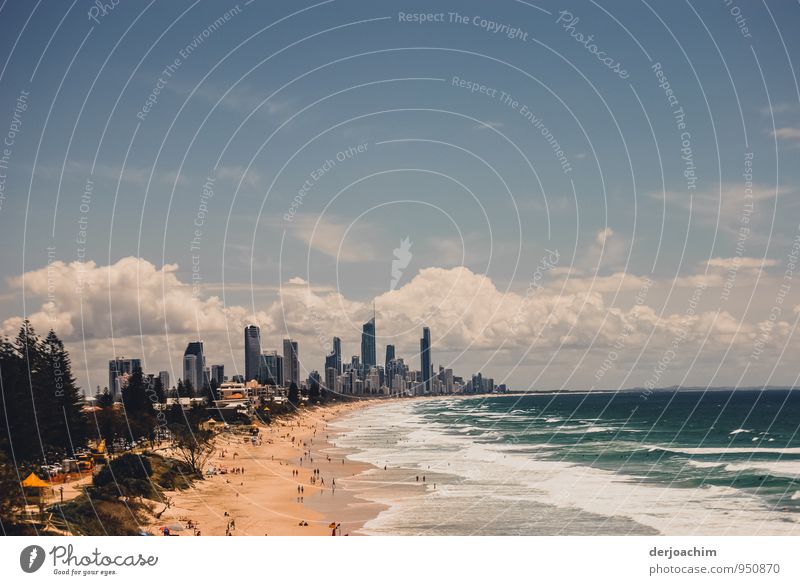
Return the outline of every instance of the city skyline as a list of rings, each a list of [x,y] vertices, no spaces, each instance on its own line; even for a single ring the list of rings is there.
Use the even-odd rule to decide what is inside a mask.
[[[397,356],[393,343],[385,346],[385,364],[370,363],[376,352],[375,345],[377,324],[375,313],[364,326],[361,342],[361,354],[353,356],[351,363],[343,365],[341,339],[335,335],[331,339],[331,351],[325,358],[322,375],[317,368],[307,367],[306,376],[293,374],[291,362],[295,359],[302,362],[299,344],[295,341],[284,338],[284,354],[280,356],[276,350],[267,350],[262,353],[260,327],[252,324],[244,327],[244,360],[246,374],[234,374],[230,379],[224,373],[224,363],[206,366],[204,341],[200,340],[188,342],[183,357],[183,375],[174,386],[169,385],[170,376],[168,371],[160,371],[156,374],[144,374],[159,379],[164,391],[188,384],[196,394],[229,382],[244,384],[254,381],[263,385],[287,388],[294,382],[301,389],[315,383],[336,394],[361,396],[380,396],[493,392],[496,388],[493,378],[484,378],[481,372],[473,373],[467,383],[465,377],[454,376],[453,369],[440,364],[438,373],[434,373],[430,328],[423,327],[419,353],[410,360],[419,359],[419,370],[410,369],[403,357]],[[118,402],[130,375],[139,370],[145,373],[141,359],[118,357],[108,362],[109,385],[105,388]],[[284,363],[289,363],[289,373],[284,375]],[[507,384],[501,384],[500,391],[507,392]],[[252,370],[246,369],[252,362],[258,365]]]

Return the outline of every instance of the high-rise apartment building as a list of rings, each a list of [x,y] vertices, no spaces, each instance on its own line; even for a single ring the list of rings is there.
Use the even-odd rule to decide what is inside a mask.
[[[293,382],[299,386],[300,382],[299,351],[297,342],[290,339],[283,339],[284,377],[284,383],[287,387]]]
[[[431,344],[430,329],[427,327],[423,327],[423,335],[420,341],[420,354],[421,364],[422,382],[426,393],[430,393],[432,389],[431,379],[432,375]]]
[[[260,384],[284,387],[284,358],[275,350],[264,353],[260,358],[260,364],[256,379]]]
[[[203,350],[203,341],[193,341],[188,344],[184,353],[183,370],[184,382],[189,381],[195,391],[199,391],[208,386],[209,382],[206,376],[205,356]]]
[[[366,371],[376,365],[376,341],[375,336],[376,332],[375,319],[374,315],[370,320],[363,324],[362,328],[361,349],[361,361]]]
[[[250,380],[257,379],[261,353],[260,328],[255,325],[250,325],[244,328],[245,375],[246,380]]]
[[[384,366],[387,370],[390,363],[395,357],[395,346],[390,344],[386,346],[385,361]]]

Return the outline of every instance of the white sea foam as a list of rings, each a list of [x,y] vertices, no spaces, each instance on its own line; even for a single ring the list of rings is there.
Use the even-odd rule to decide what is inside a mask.
[[[753,431],[749,430],[740,428],[738,429],[736,429],[730,432],[729,435],[736,435],[742,433],[750,433]]]
[[[791,454],[800,454],[800,447],[778,448],[744,447],[717,447],[713,448],[697,447],[666,447],[655,445],[641,445],[650,452],[660,450],[669,452],[692,455],[696,454],[701,455],[714,455],[750,453],[774,453],[790,455]]]
[[[725,464],[721,462],[714,462],[700,461],[691,459],[687,461],[688,465],[698,468],[711,468],[720,467]]]
[[[793,461],[750,461],[742,463],[729,463],[725,465],[726,471],[737,473],[750,472],[763,473],[775,476],[789,477],[797,479],[800,475],[800,461]]]
[[[392,533],[402,526],[406,533],[414,533],[417,522],[421,533],[437,533],[439,525],[431,526],[431,519],[448,508],[448,502],[456,502],[447,521],[449,530],[467,534],[480,529],[491,515],[535,508],[537,502],[563,509],[567,524],[581,518],[579,510],[602,516],[594,530],[597,534],[613,532],[614,518],[627,518],[665,534],[724,534],[800,534],[800,525],[792,514],[773,510],[760,498],[742,490],[713,486],[685,488],[640,481],[635,478],[595,468],[536,458],[535,451],[522,454],[512,451],[520,447],[476,443],[468,437],[443,433],[403,402],[358,411],[341,423],[348,428],[357,428],[365,424],[398,426],[387,432],[403,436],[400,446],[392,439],[360,436],[356,433],[346,433],[336,441],[342,446],[359,449],[354,458],[375,464],[448,474],[459,479],[440,485],[436,492],[392,502],[390,509],[365,526],[365,532]],[[791,453],[800,449],[695,448],[668,450],[688,454],[711,454],[768,452]],[[521,530],[534,530],[522,513],[511,517],[508,522],[518,522]],[[569,526],[548,528],[554,534],[568,530]],[[509,509],[508,498],[517,502],[517,506]],[[695,462],[691,465],[702,466],[705,462]],[[550,451],[556,446],[542,445]]]

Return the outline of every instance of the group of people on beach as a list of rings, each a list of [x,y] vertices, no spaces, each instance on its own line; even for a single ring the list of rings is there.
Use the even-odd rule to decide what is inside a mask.
[[[217,439],[218,447],[214,454],[217,461],[213,464],[215,473],[227,473],[224,484],[229,484],[238,500],[240,493],[231,476],[245,475],[245,468],[240,465],[226,469],[222,464],[227,460],[233,459],[232,464],[241,456],[238,450],[244,449],[248,453],[242,453],[242,458],[253,458],[250,449],[260,447],[265,443],[272,444],[284,442],[297,449],[295,457],[288,458],[277,453],[268,453],[267,461],[276,461],[291,469],[291,476],[296,482],[296,503],[304,504],[305,487],[324,489],[328,488],[335,492],[336,482],[330,473],[326,481],[323,475],[323,468],[314,465],[314,458],[320,456],[319,446],[313,444],[318,430],[327,431],[327,422],[312,423],[302,420],[280,422],[270,429],[264,429],[264,440],[259,436],[257,441],[222,435]],[[225,536],[236,535],[236,522],[226,510],[221,520],[225,521]],[[185,527],[193,531],[195,535],[201,535],[197,523],[190,520],[183,519]],[[329,454],[321,453],[327,463],[331,464],[336,460]],[[310,471],[307,482],[301,480],[301,471]],[[301,519],[298,526],[309,527],[309,522]],[[333,529],[333,533],[341,534],[340,530]],[[340,464],[345,465],[344,457]],[[245,482],[239,480],[242,487]],[[248,526],[248,533],[253,528]]]

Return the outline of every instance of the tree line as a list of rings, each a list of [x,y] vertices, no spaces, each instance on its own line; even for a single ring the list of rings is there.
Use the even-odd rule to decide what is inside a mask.
[[[163,388],[159,379],[147,377],[139,368],[131,374],[122,390],[122,407],[115,406],[113,396],[107,391],[98,391],[94,403],[95,408],[84,411],[85,402],[72,371],[70,357],[61,340],[52,329],[44,338],[36,333],[27,319],[21,326],[15,339],[0,339],[0,452],[19,469],[35,464],[56,463],[86,447],[89,441],[105,439],[108,450],[113,450],[114,442],[119,439],[129,443],[141,440],[155,441],[158,429],[180,424],[196,427],[204,409],[200,407],[187,414],[178,406],[162,412],[154,408],[154,404],[166,402],[167,390]],[[190,384],[179,381],[177,387],[169,394],[178,397],[194,397],[195,393]]]
[[[31,324],[26,319],[14,340],[4,338],[0,343],[0,441],[0,449],[17,464],[33,461],[55,461],[85,445],[90,435],[89,421],[82,409],[83,398],[72,372],[70,358],[62,342],[52,329],[44,339],[36,334]]]

